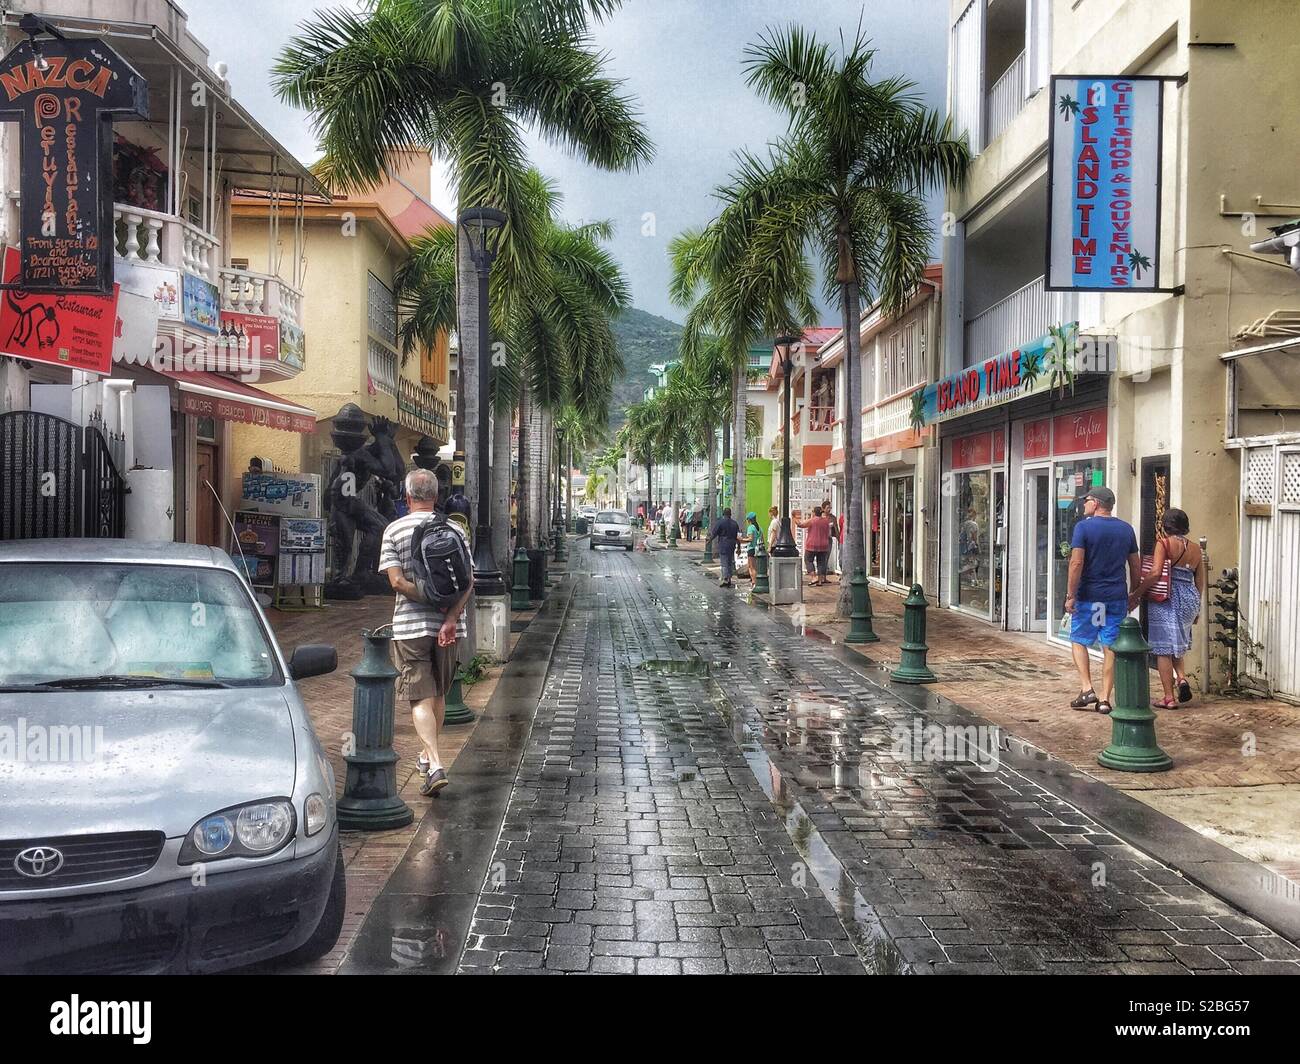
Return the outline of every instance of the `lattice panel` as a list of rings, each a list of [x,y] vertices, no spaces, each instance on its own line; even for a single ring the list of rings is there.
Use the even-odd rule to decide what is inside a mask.
[[[1273,447],[1251,448],[1247,453],[1246,484],[1246,502],[1269,504],[1274,503],[1274,485],[1275,475],[1274,457],[1275,453]]]
[[[1300,452],[1283,452],[1282,457],[1281,502],[1289,504],[1300,504]]]

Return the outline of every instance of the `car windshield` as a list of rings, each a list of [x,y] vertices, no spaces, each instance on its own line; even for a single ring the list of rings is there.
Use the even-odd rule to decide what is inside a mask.
[[[58,684],[80,679],[109,677],[124,685],[164,682],[254,685],[282,682],[273,650],[244,584],[231,572],[194,567],[128,564],[11,562],[0,564],[0,685]]]
[[[596,524],[606,524],[627,525],[631,522],[628,515],[624,513],[615,511],[604,511],[597,514],[596,519]]]

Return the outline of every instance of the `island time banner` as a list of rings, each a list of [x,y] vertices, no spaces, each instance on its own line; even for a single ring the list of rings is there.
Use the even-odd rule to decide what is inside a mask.
[[[1051,290],[1162,291],[1159,274],[1162,79],[1137,77],[1055,76],[1051,79],[1052,105],[1050,152],[1047,288]]]

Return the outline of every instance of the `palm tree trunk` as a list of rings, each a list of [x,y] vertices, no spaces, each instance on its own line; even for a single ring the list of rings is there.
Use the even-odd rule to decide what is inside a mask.
[[[733,490],[731,504],[734,519],[741,520],[745,512],[745,454],[747,399],[747,383],[748,379],[746,362],[742,360],[738,362],[733,372],[733,425],[732,432]]]
[[[860,369],[859,290],[856,279],[842,283],[842,309],[843,331],[846,341],[845,375],[847,407],[845,442],[845,462],[847,495],[847,523],[841,561],[840,591],[837,602],[837,614],[847,618],[852,612],[852,595],[851,578],[857,568],[865,568],[865,546],[862,497],[863,475],[861,440],[862,383]]]
[[[531,488],[532,484],[531,425],[533,410],[530,388],[521,380],[518,455],[518,474],[516,490],[517,508],[517,545],[526,549],[532,546],[531,532],[532,524]]]
[[[717,508],[716,478],[717,466],[717,443],[716,432],[710,429],[707,446],[708,482],[706,496],[707,518],[709,527],[716,520]]]
[[[493,553],[502,574],[511,573],[510,496],[513,408],[495,411],[492,447],[492,515],[491,538]]]

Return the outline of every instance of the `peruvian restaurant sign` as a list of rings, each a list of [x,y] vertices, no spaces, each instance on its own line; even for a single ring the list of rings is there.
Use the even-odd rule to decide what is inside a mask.
[[[1060,356],[1056,339],[1050,333],[1020,348],[959,371],[926,386],[920,393],[919,408],[914,406],[913,426],[917,428],[958,417],[1046,390],[1060,380],[1059,371],[1054,374],[1053,367]]]
[[[111,295],[38,293],[16,288],[8,288],[0,294],[0,353],[32,361],[106,375],[111,370],[115,336],[121,327],[118,315],[119,291],[115,285]],[[3,263],[3,277],[6,282],[16,282],[19,276],[20,253],[12,248],[5,248]]]
[[[1052,76],[1051,85],[1052,110],[1049,140],[1048,236],[1046,286],[1048,291],[1167,291],[1160,285],[1160,235],[1163,79],[1158,77]]]
[[[76,293],[111,297],[114,290],[112,188],[112,121],[114,117],[149,118],[147,82],[114,51],[96,39],[48,39],[34,43],[31,39],[21,42],[0,61],[0,119],[19,122],[21,215],[19,287],[29,293]]]

